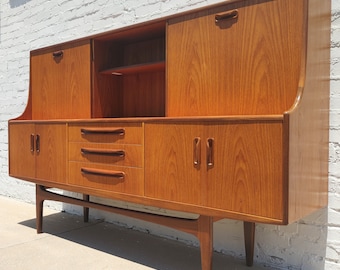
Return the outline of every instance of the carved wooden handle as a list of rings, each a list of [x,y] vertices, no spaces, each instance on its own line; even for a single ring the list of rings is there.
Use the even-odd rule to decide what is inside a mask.
[[[39,153],[40,153],[40,136],[38,133],[36,136],[36,141],[35,139],[36,145],[36,152]]]
[[[81,153],[84,155],[89,154],[98,155],[113,156],[120,157],[124,157],[125,155],[125,154],[124,150],[120,150],[102,149],[85,148],[81,148]]]
[[[60,57],[63,56],[63,51],[61,50],[59,51],[53,52],[52,54],[54,58]]]
[[[237,9],[223,13],[217,14],[215,16],[215,23],[218,23],[223,20],[236,19],[238,16],[238,10]]]
[[[34,138],[35,140],[35,136],[36,135],[32,134],[30,136],[30,151],[33,152],[34,152],[35,148],[35,143]]]
[[[200,165],[201,161],[201,139],[200,137],[196,137],[194,140],[194,145],[193,158],[193,162],[195,166],[196,166]]]
[[[124,179],[125,175],[125,173],[120,171],[102,170],[103,169],[86,168],[82,167],[81,170],[82,173],[85,174],[92,175],[103,176],[107,176],[120,179]]]
[[[83,128],[81,129],[81,133],[82,135],[91,134],[110,134],[123,136],[125,133],[125,129],[121,128]]]
[[[208,138],[207,141],[207,146],[206,144],[207,150],[207,166],[209,167],[213,167],[214,165],[214,139],[212,138]]]

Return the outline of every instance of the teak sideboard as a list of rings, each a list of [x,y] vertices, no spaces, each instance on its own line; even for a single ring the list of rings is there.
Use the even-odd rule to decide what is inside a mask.
[[[328,161],[330,34],[330,1],[320,0],[227,0],[221,3],[32,51],[30,55],[30,80],[28,104],[22,116],[9,121],[9,172],[11,176],[36,183],[37,231],[42,233],[43,200],[55,200],[84,206],[84,219],[88,219],[88,208],[97,208],[168,226],[197,236],[200,242],[202,269],[211,269],[213,222],[225,218],[243,220],[247,264],[252,266],[254,247],[255,223],[264,223],[285,225],[327,205],[328,175]],[[197,218],[182,218],[118,208],[93,202],[93,196],[196,214]],[[84,199],[57,194],[51,188],[81,193]]]

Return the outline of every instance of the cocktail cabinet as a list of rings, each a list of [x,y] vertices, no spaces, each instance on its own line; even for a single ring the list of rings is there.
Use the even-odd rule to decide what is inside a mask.
[[[225,218],[243,220],[247,265],[253,265],[255,223],[289,224],[327,205],[328,175],[328,161],[330,34],[330,1],[320,0],[226,0],[221,3],[149,21],[32,51],[30,55],[30,82],[28,104],[22,115],[9,121],[9,175],[36,183],[37,231],[42,232],[43,200],[55,200],[84,206],[84,219],[88,219],[88,208],[97,208],[168,226],[197,236],[200,242],[202,269],[211,269],[213,222]],[[197,218],[183,218],[119,208],[97,203],[90,199],[94,196],[160,208],[196,214]],[[83,200],[53,192],[53,188],[83,194]]]

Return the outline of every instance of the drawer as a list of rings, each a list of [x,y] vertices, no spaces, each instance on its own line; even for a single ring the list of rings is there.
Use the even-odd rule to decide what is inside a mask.
[[[91,188],[106,191],[110,191],[114,192],[138,195],[144,195],[144,170],[141,168],[123,167],[89,163],[75,162],[71,161],[69,164],[69,179],[68,183],[71,185]]]
[[[143,128],[141,123],[94,123],[92,124],[87,123],[83,124],[71,124],[69,127],[69,142],[83,142],[106,143],[113,143],[136,144],[143,144]]]
[[[112,165],[127,166],[143,168],[143,145],[123,144],[107,144],[93,143],[73,142],[69,142],[69,161],[89,162],[94,163],[100,163],[108,165]]]

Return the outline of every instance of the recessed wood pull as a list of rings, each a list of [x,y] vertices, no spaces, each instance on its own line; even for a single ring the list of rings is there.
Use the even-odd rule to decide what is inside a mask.
[[[33,152],[34,152],[35,148],[34,145],[35,147],[35,141],[34,140],[35,136],[36,135],[32,134],[30,136],[30,151]]]
[[[237,9],[223,13],[217,14],[215,16],[215,23],[218,23],[223,20],[236,19],[238,16],[238,10]]]
[[[201,139],[200,137],[196,137],[194,140],[193,150],[194,148],[193,155],[193,164],[196,166],[200,165],[201,161]]]
[[[123,136],[125,133],[125,129],[121,128],[83,128],[81,129],[81,133],[82,135],[91,134],[110,134]]]
[[[81,154],[85,155],[89,154],[96,155],[113,156],[120,157],[124,157],[125,155],[125,154],[124,150],[120,150],[104,149],[85,148],[81,148]]]
[[[208,138],[207,141],[206,147],[207,161],[206,159],[207,163],[207,167],[210,168],[208,167],[213,167],[214,165],[214,139],[212,138]]]
[[[40,136],[38,133],[36,136],[36,141],[35,139],[36,145],[36,152],[39,153],[40,153]]]
[[[81,170],[81,171],[83,174],[92,175],[103,176],[107,176],[119,179],[124,179],[125,175],[125,173],[120,171],[102,170],[103,169],[86,168],[82,167]]]
[[[52,53],[52,54],[54,58],[61,57],[63,56],[63,52],[61,49],[60,51],[56,51]]]

